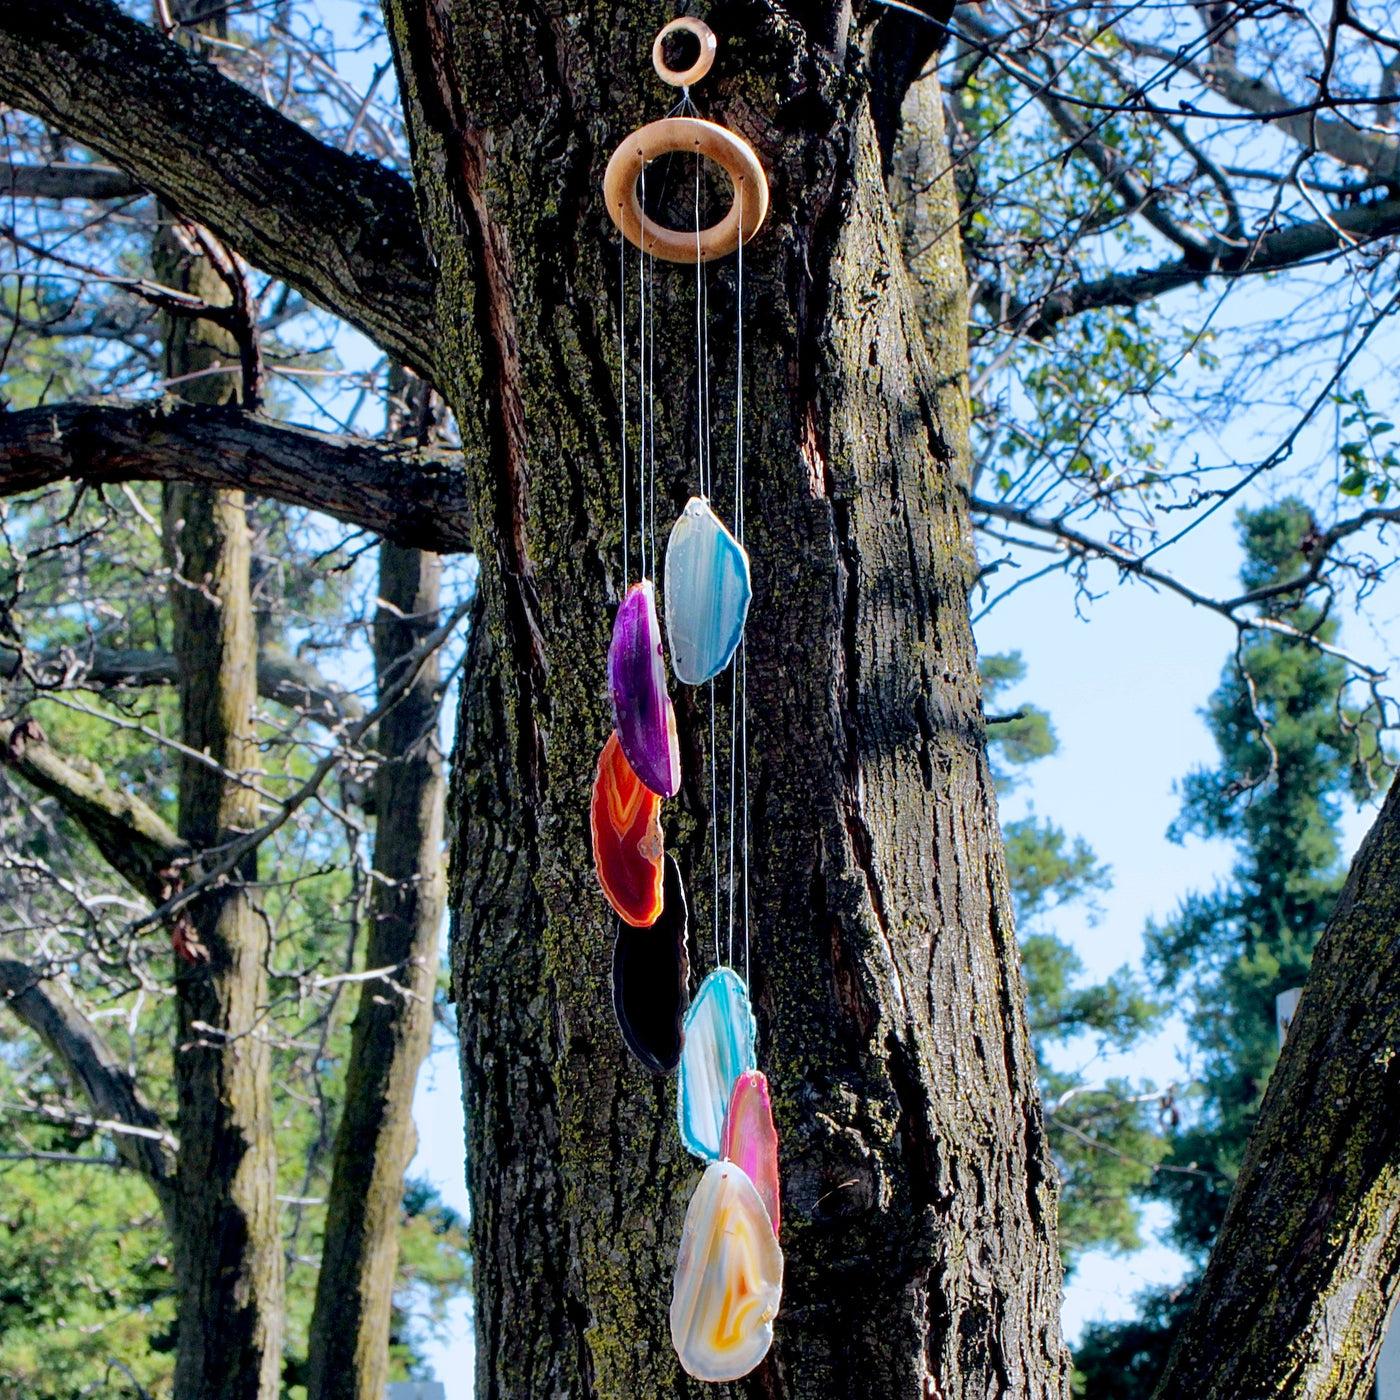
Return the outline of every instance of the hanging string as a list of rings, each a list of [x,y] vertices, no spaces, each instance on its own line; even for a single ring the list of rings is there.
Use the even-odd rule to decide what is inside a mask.
[[[704,352],[701,359],[702,391],[705,419],[705,431],[703,440],[704,464],[707,492],[707,497],[714,495],[712,456],[712,411],[710,399],[710,387],[708,341],[708,269],[706,265],[701,282],[702,320],[705,328],[704,343]]]
[[[655,496],[656,461],[655,392],[655,344],[656,338],[655,287],[656,278],[654,253],[649,258],[648,314],[650,320],[651,332],[648,343],[649,364],[649,380],[648,411],[651,418],[649,468],[646,489],[648,494],[647,523],[651,570],[647,577],[654,579],[656,566],[656,519]]]
[[[702,159],[697,149],[695,171],[694,212],[696,262],[695,302],[696,338],[696,426],[697,430],[696,443],[698,482],[698,495],[707,500],[709,496],[709,484],[706,478],[704,400],[702,284],[703,264],[701,253],[701,175]]]
[[[641,426],[639,464],[639,578],[646,579],[647,575],[645,547],[646,541],[646,498],[645,489],[649,426],[647,387],[648,349],[646,306],[646,256],[644,246],[639,243],[639,416]],[[646,210],[646,164],[644,161],[640,176],[642,210]]]
[[[735,495],[733,516],[735,537],[742,547],[743,535],[742,463],[742,248],[743,183],[739,180],[735,193],[740,225],[739,254],[736,299],[736,317],[738,328],[736,340],[735,477]],[[736,802],[736,720],[739,705],[738,682],[740,662],[731,660],[730,757],[728,851],[728,938],[730,966],[734,964],[734,886]],[[745,983],[748,983],[747,918],[745,910]],[[747,798],[747,783],[745,774],[745,802]]]
[[[743,548],[745,539],[744,479],[743,472],[744,442],[743,396],[743,183],[741,179],[736,193],[739,212],[739,233],[737,253],[736,329],[735,526],[738,541]],[[744,956],[744,981],[747,986],[750,981],[749,850],[749,813],[747,667],[746,639],[741,637],[738,655],[740,678],[740,730],[743,834],[742,861]]]
[[[729,791],[727,901],[728,960],[730,967],[734,965],[734,900],[736,765],[735,721],[737,712],[737,684],[738,666],[731,661],[730,733],[729,756],[730,760]]]
[[[619,221],[620,265],[619,294],[619,338],[621,369],[621,483],[623,570],[621,595],[625,597],[629,576],[627,441],[627,374],[625,305],[626,299],[626,238]]]
[[[696,386],[697,393],[696,418],[696,447],[699,494],[708,500],[709,484],[706,470],[708,425],[705,399],[706,381],[704,369],[707,356],[707,328],[704,317],[704,267],[701,252],[702,157],[697,149],[694,202],[694,224],[696,240]],[[715,696],[713,677],[708,683],[710,705],[709,710],[710,819],[712,854],[712,924],[715,964],[720,966],[720,899]]]

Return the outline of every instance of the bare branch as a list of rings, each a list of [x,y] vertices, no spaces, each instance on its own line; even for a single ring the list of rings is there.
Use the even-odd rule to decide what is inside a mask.
[[[1260,79],[1245,74],[1231,62],[1223,61],[1218,48],[1214,60],[1201,72],[1202,80],[1229,102],[1257,115],[1268,117],[1300,145],[1389,182],[1400,180],[1400,137],[1365,131],[1352,123],[1319,117],[1317,112],[1298,113],[1298,105]]]
[[[20,961],[0,957],[0,997],[26,1026],[40,1036],[84,1093],[99,1123],[131,1130],[112,1132],[117,1152],[126,1164],[141,1172],[154,1189],[169,1222],[174,1223],[176,1201],[169,1132],[114,1053],[57,979],[45,976]]]
[[[1072,555],[1107,560],[1124,572],[1169,591],[1230,621],[1240,631],[1266,631],[1289,637],[1343,661],[1367,678],[1380,679],[1382,672],[1303,629],[1276,618],[1260,615],[1241,615],[1238,609],[1263,598],[1294,589],[1295,583],[1283,588],[1261,590],[1229,600],[1216,599],[1195,589],[1128,550],[1107,541],[1095,539],[1059,518],[1046,519],[1017,506],[973,497],[969,503],[973,512],[1004,520],[1058,539]],[[1333,531],[1333,543],[1353,532],[1352,527]],[[1369,519],[1388,517],[1390,512],[1373,512]],[[1314,574],[1305,575],[1296,586],[1303,587]],[[1313,569],[1321,569],[1321,558],[1315,555]]]
[[[182,481],[247,491],[318,511],[406,546],[453,554],[471,550],[466,478],[458,454],[407,444],[326,434],[269,420],[231,406],[201,405],[165,399],[136,405],[120,401],[73,403],[0,415],[0,496],[11,496],[68,478],[96,484],[143,480]]]
[[[983,305],[1012,328],[1036,338],[1043,338],[1065,319],[1100,307],[1133,307],[1212,277],[1246,276],[1273,271],[1320,259],[1400,234],[1400,199],[1390,199],[1337,210],[1325,218],[1281,228],[1253,241],[1237,244],[1216,240],[1203,264],[1184,258],[1148,269],[1114,275],[1050,291],[1041,301],[1013,304],[1008,311],[997,287],[987,287],[980,299]]]
[[[35,114],[103,156],[186,216],[213,230],[257,266],[275,275],[360,329],[388,352],[433,380],[439,346],[431,268],[409,183],[380,164],[332,149],[176,43],[122,13],[110,0],[65,0],[64,4],[0,5],[0,99]]]
[[[1093,127],[1082,122],[1054,90],[1053,83],[1010,58],[1004,51],[1006,37],[969,9],[960,18],[960,26],[972,35],[997,49],[997,62],[1029,90],[1061,132],[1071,140],[1070,150],[1080,150],[1112,189],[1137,213],[1195,263],[1208,258],[1207,245],[1174,217],[1159,194],[1145,185],[1120,153],[1112,148],[1099,134],[1102,121]]]
[[[139,891],[158,904],[168,896],[178,881],[173,869],[189,857],[189,848],[149,804],[126,789],[110,787],[98,767],[84,760],[68,760],[49,744],[34,721],[0,721],[0,759],[28,782],[57,800],[67,814],[85,830],[106,860]]]
[[[176,661],[172,653],[150,650],[121,650],[95,646],[91,650],[73,649],[27,657],[27,665],[47,683],[51,676],[57,685],[103,690],[129,689],[177,683]],[[310,663],[275,646],[265,646],[259,651],[257,681],[260,696],[299,711],[313,721],[330,724],[361,717],[363,708],[356,696],[327,679]],[[21,660],[19,652],[4,650],[0,642],[0,678],[10,679],[20,671]]]
[[[35,198],[58,200],[72,199],[101,200],[132,198],[144,193],[142,187],[123,171],[111,167],[86,163],[22,164],[0,163],[0,197]]]
[[[1400,179],[1400,137],[1365,131],[1354,123],[1318,116],[1319,105],[1340,108],[1344,103],[1326,93],[1312,102],[1300,103],[1290,99],[1262,79],[1248,75],[1235,65],[1232,47],[1213,35],[1210,60],[1197,63],[1182,53],[1119,33],[1116,37],[1131,54],[1159,60],[1191,76],[1235,106],[1275,125],[1305,149],[1317,151],[1340,163],[1367,171],[1383,181]],[[1348,17],[1348,26],[1370,33]]]
[[[301,807],[314,796],[329,773],[343,760],[344,750],[358,743],[364,735],[390,713],[413,687],[423,666],[437,653],[469,611],[471,603],[463,603],[402,659],[402,669],[393,683],[381,690],[378,706],[348,728],[343,743],[335,746],[319,760],[305,781],[262,826],[204,854],[205,861],[216,855],[218,859],[199,870],[198,875],[150,914],[131,923],[133,931],[176,915],[205,890],[233,874],[246,856],[282,828]]]

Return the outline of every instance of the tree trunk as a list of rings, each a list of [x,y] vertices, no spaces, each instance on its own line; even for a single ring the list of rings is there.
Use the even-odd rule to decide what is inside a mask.
[[[175,1400],[275,1400],[280,1392],[283,1315],[283,1265],[272,1116],[269,1046],[258,1030],[268,991],[269,929],[244,882],[256,880],[257,856],[251,852],[233,879],[194,900],[176,938],[179,1041],[176,1056],[179,1220],[175,1249],[179,1294]],[[256,698],[257,644],[249,588],[250,546],[242,492],[171,484],[164,489],[164,518],[183,743],[220,768],[183,756],[180,769],[179,834],[196,853],[215,847],[258,824],[257,794],[235,775],[253,776],[258,768],[251,722]],[[239,357],[226,336],[204,322],[181,319],[167,329],[166,373],[176,379],[219,364],[237,366]],[[155,250],[161,281],[221,302],[229,295],[210,265],[167,236]],[[237,380],[224,374],[188,379],[178,387],[184,395],[203,403],[227,401]]]
[[[382,1400],[387,1373],[389,1332],[404,1174],[417,1143],[411,1110],[417,1076],[429,1046],[445,887],[442,855],[444,782],[437,738],[440,675],[435,654],[404,698],[379,724],[377,747],[383,759],[375,777],[374,884],[365,968],[391,968],[392,983],[365,982],[354,1025],[343,1113],[337,1130],[323,1251],[310,1338],[309,1400]],[[438,624],[441,567],[438,556],[385,543],[380,546],[380,607],[375,626],[375,656],[381,690],[397,681],[404,660]]]
[[[1193,1310],[1156,1392],[1157,1400],[1343,1400],[1370,1395],[1375,1362],[1400,1290],[1400,948],[1400,783],[1393,783],[1381,813],[1354,860],[1349,878],[1315,954],[1307,984],[1270,1082]]]
[[[194,935],[204,950],[177,972],[180,1041],[176,1057],[181,1232],[176,1242],[180,1295],[175,1395],[180,1400],[274,1400],[280,1391],[283,1269],[272,1118],[269,1047],[257,1028],[267,1000],[268,927],[243,882],[256,879],[256,854],[250,854],[232,882],[198,898],[190,907]],[[166,492],[166,519],[181,577],[171,587],[184,743],[236,775],[257,772],[250,722],[255,701],[256,643],[248,589],[249,543],[241,493],[175,486]],[[257,825],[256,791],[188,757],[181,764],[179,834],[196,850],[216,846]]]
[[[774,185],[771,222],[745,255],[746,510],[755,589],[748,630],[752,798],[752,991],[782,1145],[786,1286],[773,1353],[740,1392],[773,1396],[1064,1397],[1053,1173],[1040,1119],[966,600],[974,563],[965,512],[965,405],[956,392],[966,324],[951,306],[925,341],[887,198],[868,100],[846,65],[842,16],[809,14],[810,30],[761,2],[715,8],[721,55],[697,100],[753,140]],[[388,8],[440,288],[444,388],[461,423],[476,499],[485,611],[462,704],[455,802],[453,974],[460,1011],[474,1218],[478,1394],[491,1397],[695,1395],[668,1345],[667,1306],[681,1221],[697,1172],[675,1134],[673,1082],[651,1079],[628,1061],[608,1008],[613,922],[592,875],[586,812],[595,762],[610,728],[604,672],[612,612],[624,588],[618,467],[617,237],[597,194],[612,147],[667,104],[646,63],[662,9],[568,11],[396,0]],[[694,271],[661,265],[657,274],[658,506],[669,518],[694,488]],[[676,692],[686,784],[664,820],[692,897],[696,929],[712,927],[706,693]],[[734,266],[709,272],[713,384],[734,384]],[[733,453],[728,388],[716,392],[719,464]],[[705,935],[690,950],[698,974],[714,961]]]

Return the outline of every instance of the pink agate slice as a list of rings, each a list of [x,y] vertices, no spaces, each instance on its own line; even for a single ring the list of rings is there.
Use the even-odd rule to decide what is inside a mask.
[[[741,1168],[754,1185],[766,1209],[776,1238],[779,1234],[780,1218],[780,1196],[778,1172],[777,1138],[772,1119],[770,1095],[765,1075],[756,1069],[739,1074],[733,1089],[725,1123],[722,1157]]]
[[[608,659],[608,675],[615,727],[623,753],[637,777],[647,788],[663,797],[673,797],[680,787],[680,758],[673,706],[668,695],[660,629],[657,618],[653,583],[645,579],[630,588],[617,612]]]

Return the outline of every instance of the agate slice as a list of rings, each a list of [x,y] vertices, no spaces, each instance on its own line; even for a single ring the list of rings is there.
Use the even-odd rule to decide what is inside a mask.
[[[717,1161],[706,1170],[689,1204],[678,1254],[670,1313],[672,1341],[683,1367],[692,1377],[709,1382],[733,1381],[749,1373],[767,1354],[773,1338],[772,1322],[782,1300],[783,1258],[757,1190],[742,1169],[731,1163]]]
[[[602,890],[620,918],[633,927],[645,928],[655,923],[663,908],[663,838],[659,820],[660,798],[640,781],[626,760],[615,733],[610,736],[599,760],[593,791],[590,816],[595,867]]]
[[[777,1138],[772,1119],[770,1095],[765,1075],[756,1069],[741,1074],[735,1082],[724,1127],[723,1158],[741,1168],[753,1184],[765,1206],[775,1238],[779,1235],[780,1215]]]
[[[620,924],[613,956],[612,983],[614,1009],[625,1043],[642,1065],[655,1074],[668,1074],[677,1069],[684,1039],[683,1020],[688,1003],[687,907],[679,869],[673,856],[665,855],[663,911],[654,926],[643,930]]]
[[[692,497],[673,527],[666,551],[664,592],[671,661],[676,675],[684,684],[697,685],[721,672],[730,662],[741,637],[751,597],[750,568],[747,553],[706,502],[701,497]]]
[[[723,966],[704,979],[684,1021],[684,1042],[679,1069],[678,1122],[681,1138],[688,1152],[710,1162],[721,1157],[725,1119],[736,1080],[745,1071],[754,1069],[756,1028],[744,983],[732,969]]]
[[[653,585],[649,580],[643,580],[629,589],[617,613],[608,660],[608,674],[615,726],[623,752],[635,773],[649,789],[663,797],[675,796],[680,784],[679,749],[673,707],[667,692],[664,660]]]

